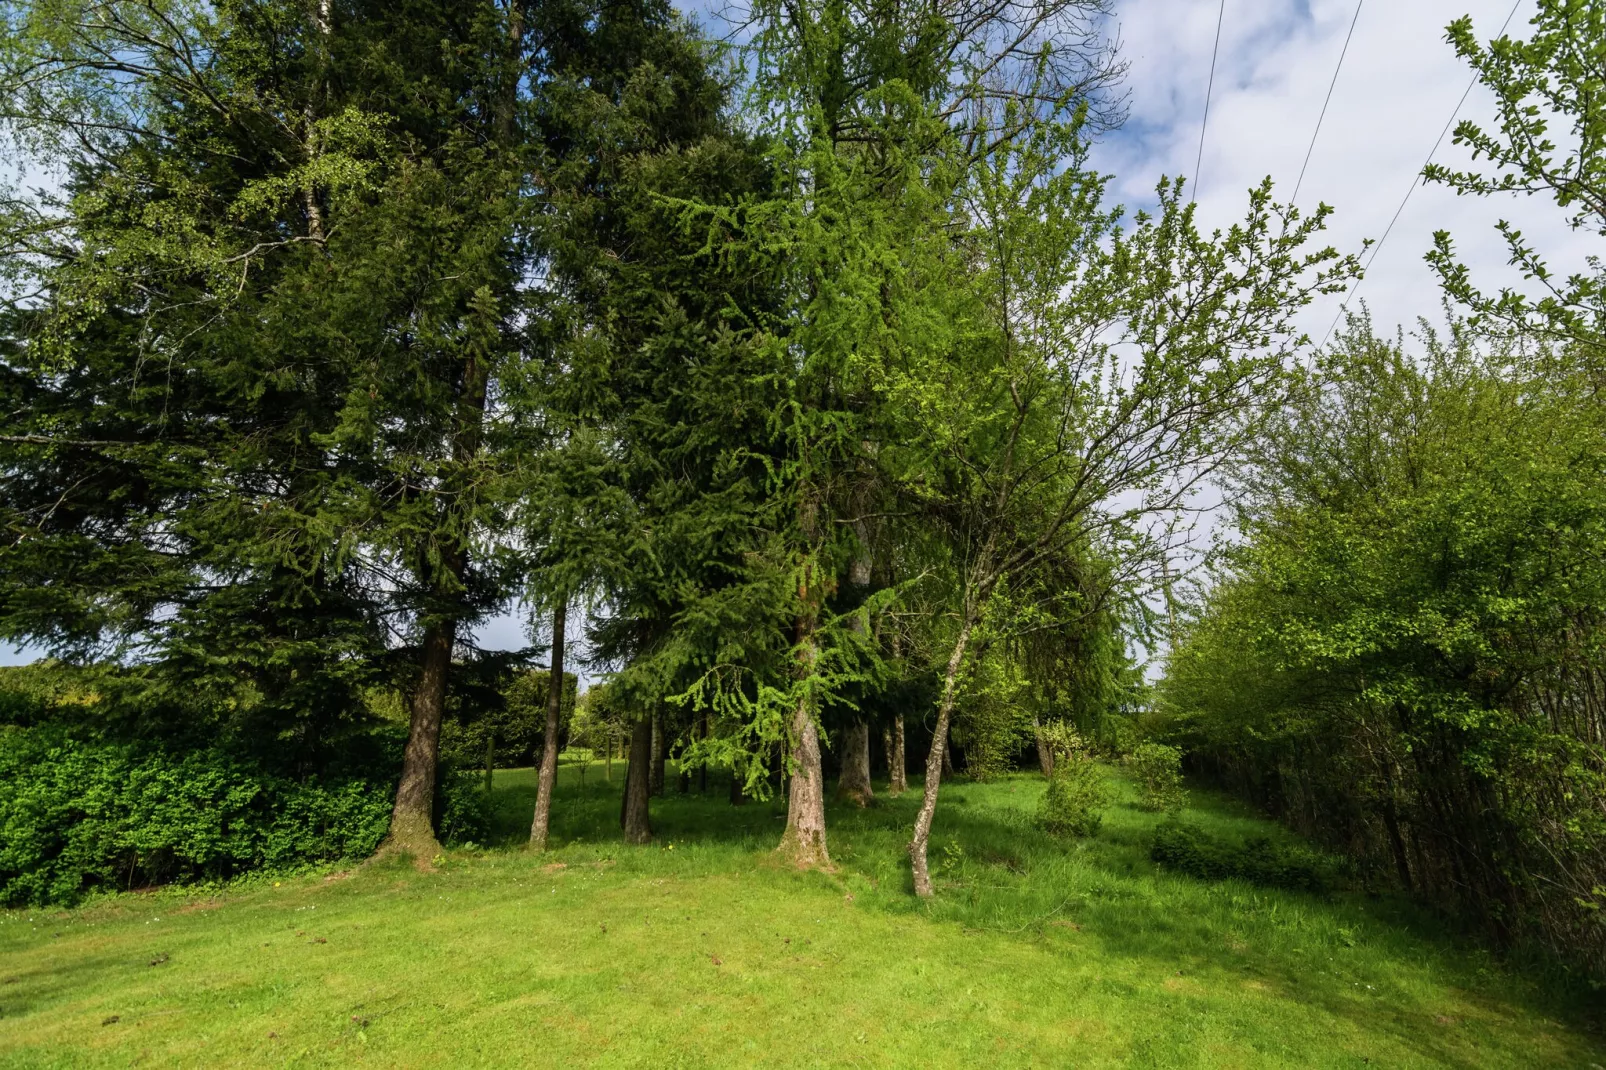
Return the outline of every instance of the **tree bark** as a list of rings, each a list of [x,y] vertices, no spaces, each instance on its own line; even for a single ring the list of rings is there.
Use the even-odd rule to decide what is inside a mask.
[[[649,719],[635,721],[632,731],[629,759],[626,768],[621,820],[625,841],[632,844],[645,844],[652,840],[649,806],[650,789],[649,782],[649,768],[651,761],[652,725]]]
[[[788,740],[782,740],[780,765],[783,779],[790,770],[787,823],[778,852],[800,868],[830,865],[826,839],[823,772],[818,732],[806,688],[797,697]],[[814,615],[805,613],[796,619],[797,647],[796,681],[805,683],[813,674],[817,657]],[[809,594],[806,580],[801,593],[808,604]]]
[[[483,790],[488,794],[492,791],[495,754],[494,733],[487,727],[486,736],[486,742]]]
[[[861,720],[850,725],[843,734],[842,765],[838,787],[838,796],[851,801],[859,807],[868,807],[875,801],[871,779],[870,731],[867,723]]]
[[[907,790],[907,784],[904,715],[900,713],[894,716],[893,726],[888,734],[887,750],[889,770],[889,794],[900,795]]]
[[[553,633],[549,677],[547,712],[543,753],[538,782],[538,792],[529,843],[530,849],[540,851],[545,849],[550,821],[551,799],[555,784],[558,760],[559,732],[564,684],[564,652],[567,603],[560,600],[553,612]]]
[[[664,794],[665,780],[666,750],[661,712],[655,712],[651,719],[651,756],[649,790],[652,795],[660,795]]]
[[[421,675],[411,700],[409,733],[388,836],[383,849],[412,854],[419,863],[426,864],[442,852],[433,829],[432,812],[436,782],[440,733],[448,673],[455,640],[455,620],[435,621],[426,627],[423,642]]]
[[[1033,722],[1033,732],[1036,750],[1043,775],[1048,778],[1052,778],[1054,773],[1054,762],[1053,755],[1044,738],[1039,718],[1034,715]]]
[[[787,823],[779,851],[798,867],[829,867],[830,861],[827,848],[824,807],[823,773],[817,727],[806,700],[799,699],[794,713],[791,730],[794,741],[792,756],[796,766],[791,775]]]
[[[922,803],[916,821],[913,838],[909,846],[915,893],[922,898],[930,898],[934,893],[927,861],[927,848],[934,815],[947,746],[949,723],[956,699],[958,678],[962,667],[973,624],[970,619],[966,619],[960,631],[946,669],[943,691],[931,749],[926,762]]]

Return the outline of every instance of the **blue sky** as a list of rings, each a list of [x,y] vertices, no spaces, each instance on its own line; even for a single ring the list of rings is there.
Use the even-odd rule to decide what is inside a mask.
[[[1299,196],[1302,208],[1324,201],[1337,209],[1327,238],[1342,251],[1358,251],[1364,238],[1381,236],[1470,78],[1444,41],[1444,26],[1464,13],[1472,16],[1481,38],[1493,37],[1511,10],[1511,0],[1365,0]],[[1285,196],[1293,187],[1356,8],[1354,0],[1226,0],[1221,19],[1221,40],[1197,191],[1204,223],[1226,227],[1243,213],[1248,189],[1270,174]],[[1115,19],[1130,67],[1131,119],[1124,129],[1106,138],[1095,151],[1095,166],[1117,177],[1111,192],[1132,205],[1148,203],[1160,175],[1192,172],[1197,154],[1218,11],[1216,0],[1120,0]],[[1380,328],[1413,327],[1418,316],[1440,319],[1439,292],[1422,258],[1436,229],[1451,229],[1464,256],[1487,287],[1516,281],[1492,224],[1509,217],[1553,255],[1553,268],[1581,265],[1589,237],[1567,231],[1549,201],[1458,198],[1440,187],[1417,188],[1360,290]],[[490,622],[477,633],[482,646],[506,649],[526,644],[526,614],[521,610]],[[1340,301],[1329,297],[1304,312],[1301,326],[1317,340],[1325,335]],[[1487,121],[1490,101],[1475,89],[1460,115]],[[1524,36],[1535,0],[1522,0],[1509,32]],[[35,652],[0,645],[0,665],[33,659]],[[1436,160],[1465,162],[1465,155],[1446,141]]]

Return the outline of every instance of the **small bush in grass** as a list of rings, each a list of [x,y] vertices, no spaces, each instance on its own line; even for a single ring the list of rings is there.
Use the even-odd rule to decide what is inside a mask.
[[[1134,748],[1126,761],[1138,784],[1142,806],[1152,810],[1175,813],[1185,805],[1187,796],[1182,780],[1180,748],[1146,741]]]
[[[1088,837],[1096,834],[1101,823],[1102,812],[1110,802],[1110,791],[1105,772],[1093,759],[1085,744],[1068,725],[1052,723],[1042,727],[1043,740],[1053,755],[1053,772],[1039,807],[1038,823],[1054,835]]]
[[[1239,845],[1212,836],[1199,827],[1168,819],[1156,828],[1151,846],[1150,857],[1164,867],[1204,880],[1240,879],[1261,886],[1324,893],[1332,884],[1332,865],[1316,852],[1293,845],[1276,844],[1266,837],[1251,838]]]

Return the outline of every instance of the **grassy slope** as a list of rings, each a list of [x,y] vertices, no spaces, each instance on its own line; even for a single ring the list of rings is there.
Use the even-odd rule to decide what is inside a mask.
[[[1606,1065],[1606,1049],[1553,994],[1439,938],[1386,900],[1322,899],[1162,874],[1146,860],[1143,836],[1156,819],[1124,802],[1110,812],[1098,840],[1065,846],[1034,831],[1024,819],[1042,787],[1034,777],[946,788],[933,845],[943,884],[935,905],[913,901],[901,852],[917,799],[913,794],[863,813],[837,808],[830,816],[836,875],[790,873],[769,858],[783,821],[772,803],[732,808],[719,796],[654,800],[658,844],[629,850],[616,839],[618,796],[594,765],[583,791],[567,769],[553,828],[560,847],[539,858],[514,850],[458,851],[434,874],[393,865],[241,885],[213,898],[167,893],[119,897],[77,910],[0,913],[0,1066],[95,1065],[721,1065],[1355,1067]],[[502,835],[517,838],[534,802],[530,772],[510,771],[497,780]],[[1228,834],[1268,829],[1233,806],[1196,793],[1194,818]]]

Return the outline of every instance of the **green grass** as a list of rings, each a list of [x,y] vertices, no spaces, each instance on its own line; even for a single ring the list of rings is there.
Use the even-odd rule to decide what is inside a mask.
[[[864,812],[838,807],[829,816],[835,875],[792,872],[771,858],[783,817],[776,803],[730,807],[718,777],[709,795],[654,799],[655,846],[627,849],[617,836],[618,792],[593,765],[583,790],[567,768],[553,818],[557,847],[540,857],[518,850],[534,801],[529,770],[497,776],[498,846],[455,852],[431,874],[397,864],[247,882],[213,894],[170,892],[117,896],[80,908],[0,914],[0,1066],[729,1066],[1606,1067],[1606,1046],[1586,1025],[1587,1006],[1449,940],[1395,901],[1348,894],[1328,899],[1165,874],[1146,860],[1145,837],[1158,818],[1134,808],[1127,785],[1096,840],[1065,844],[1042,835],[1028,821],[1043,782],[1031,776],[946,787],[933,842],[941,893],[929,906],[912,899],[902,850],[918,799],[914,793]],[[1282,834],[1229,803],[1196,791],[1190,817],[1220,835]]]

